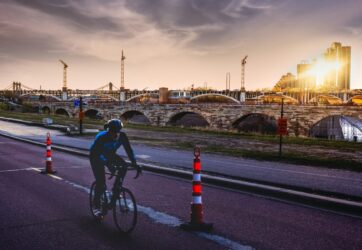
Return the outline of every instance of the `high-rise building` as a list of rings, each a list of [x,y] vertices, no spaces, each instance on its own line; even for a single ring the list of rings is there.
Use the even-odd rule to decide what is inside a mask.
[[[314,63],[309,63],[305,61],[297,65],[297,89],[298,87],[300,89],[300,93],[299,100],[301,103],[305,103],[309,100],[310,94],[312,89],[315,89],[316,85],[316,76],[314,73],[315,61],[312,62]]]
[[[333,90],[341,91],[342,90],[350,90],[350,82],[351,60],[351,46],[342,46],[342,44],[338,42],[333,42],[331,47],[327,49],[323,56],[326,63],[331,65],[330,70],[326,75],[324,79],[323,85],[327,88]]]
[[[314,89],[316,86],[316,77],[314,73],[313,75],[313,71],[315,62],[311,63],[309,63],[305,61],[303,61],[303,62],[297,65],[297,87],[303,90],[307,90]]]

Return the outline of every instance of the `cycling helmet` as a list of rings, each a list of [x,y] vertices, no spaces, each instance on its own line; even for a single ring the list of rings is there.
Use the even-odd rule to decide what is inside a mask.
[[[122,120],[116,119],[112,119],[107,122],[108,131],[116,132],[116,133],[120,132],[121,128],[122,130],[123,124],[121,121]]]

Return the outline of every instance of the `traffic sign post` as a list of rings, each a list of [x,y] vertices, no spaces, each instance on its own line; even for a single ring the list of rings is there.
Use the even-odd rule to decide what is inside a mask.
[[[281,112],[281,116],[278,120],[278,133],[280,137],[279,146],[279,156],[281,159],[282,155],[282,141],[283,135],[286,135],[287,133],[287,119],[285,118],[283,118],[284,112],[283,107],[284,109],[284,98],[282,98]]]
[[[83,108],[82,110],[83,106],[82,96],[80,96],[79,101],[79,132],[81,136],[83,133],[83,122],[82,122],[84,117]]]
[[[279,135],[287,135],[287,119],[285,118],[279,118],[278,121],[278,130],[277,130]]]

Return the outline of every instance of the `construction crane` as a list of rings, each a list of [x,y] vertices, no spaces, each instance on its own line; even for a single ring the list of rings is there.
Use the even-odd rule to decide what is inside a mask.
[[[229,90],[230,92],[230,86],[231,76],[230,72],[227,72],[226,75],[226,90]]]
[[[247,54],[241,61],[241,89],[239,90],[244,91],[245,91],[245,71],[246,59],[248,58]]]
[[[122,51],[121,60],[121,90],[124,90],[124,61],[126,58],[123,53],[123,49]]]
[[[67,87],[67,70],[68,66],[63,60],[59,60],[63,65],[63,89],[66,89]]]

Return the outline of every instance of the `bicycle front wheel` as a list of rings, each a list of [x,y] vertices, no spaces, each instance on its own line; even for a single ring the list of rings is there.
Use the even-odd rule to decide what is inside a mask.
[[[115,206],[113,208],[113,215],[114,221],[117,227],[121,232],[126,233],[131,233],[134,229],[136,225],[137,221],[137,207],[135,199],[131,191],[125,188],[120,189],[120,194],[117,198]]]

